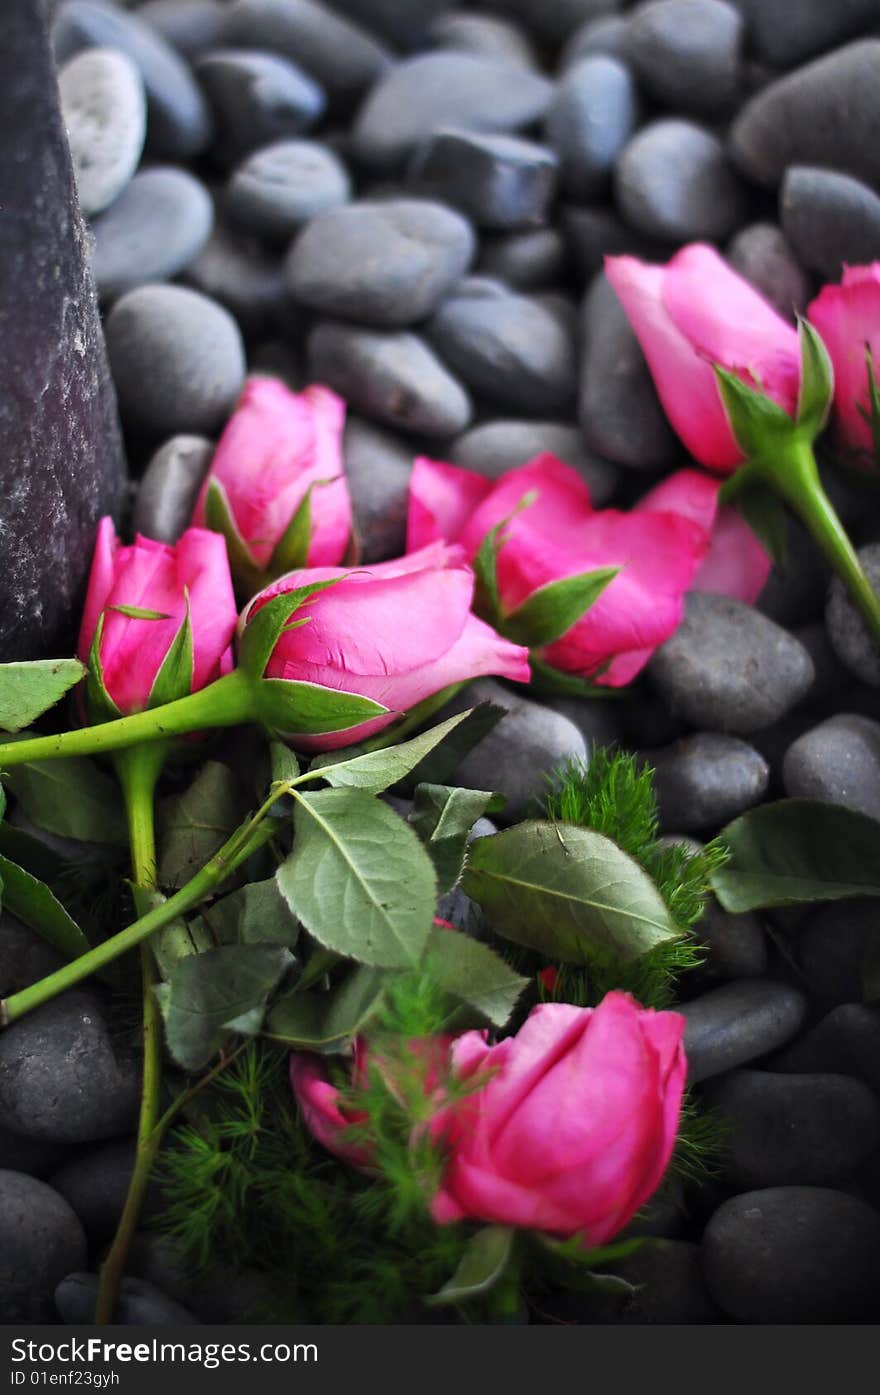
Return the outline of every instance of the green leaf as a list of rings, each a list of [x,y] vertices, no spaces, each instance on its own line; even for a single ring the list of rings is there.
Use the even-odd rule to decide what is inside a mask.
[[[169,980],[177,966],[183,959],[200,954],[215,947],[215,940],[202,916],[195,916],[188,921],[180,916],[160,929],[149,941],[160,976],[165,980]],[[154,904],[162,904],[167,898],[156,892]]]
[[[880,896],[880,822],[839,805],[806,799],[787,799],[757,807],[732,822],[721,832],[720,841],[730,849],[731,860],[712,875],[712,886],[723,908],[734,913],[750,910],[856,897]]]
[[[510,1227],[494,1225],[481,1228],[469,1241],[453,1277],[438,1292],[424,1300],[430,1306],[446,1306],[459,1304],[484,1295],[493,1289],[504,1275],[513,1252],[514,1232]]]
[[[769,485],[756,482],[743,487],[737,496],[736,504],[741,514],[758,538],[776,566],[783,566],[786,560],[788,523],[785,506],[781,498]]]
[[[830,413],[834,394],[834,369],[829,353],[818,331],[803,317],[799,315],[798,324],[801,364],[801,382],[796,417],[797,426],[813,441],[825,427]]]
[[[611,840],[588,829],[541,821],[529,821],[472,843],[462,883],[465,893],[481,905],[493,929],[504,937],[537,950],[552,960],[578,964],[596,963],[619,965],[633,960],[680,934],[660,893],[646,872]]]
[[[312,535],[311,502],[313,484],[309,486],[274,550],[268,568],[269,573],[274,576],[280,576],[288,572],[305,568],[308,561],[308,553]]]
[[[468,720],[474,708],[451,718],[408,741],[377,751],[363,753],[356,747],[331,752],[316,758],[312,763],[309,774],[318,772],[332,787],[353,787],[367,790],[372,793],[380,793],[405,778],[433,751],[452,736]]]
[[[203,916],[219,944],[280,944],[292,949],[298,939],[299,923],[282,895],[274,878],[262,881],[252,882],[214,902],[204,910]]]
[[[295,837],[293,851],[275,875],[282,893],[303,925],[322,945],[343,956],[382,968],[408,968],[417,962],[429,937],[436,901],[436,881],[433,868],[416,835],[392,809],[362,789],[327,789],[314,792],[298,792],[294,820]]]
[[[254,677],[261,679],[280,635],[288,628],[292,628],[291,621],[295,613],[315,595],[344,579],[339,577],[301,587],[275,596],[255,610],[249,609],[244,612],[245,624],[240,636],[238,648],[239,666]]]
[[[292,782],[299,777],[301,771],[299,762],[295,753],[281,741],[270,741],[270,756],[271,780],[273,784]]]
[[[301,736],[344,732],[376,717],[386,715],[389,709],[363,696],[305,682],[277,679],[263,679],[255,686],[259,719],[268,729]]]
[[[169,648],[153,682],[147,704],[151,708],[158,707],[189,695],[192,691],[194,667],[193,638],[188,594],[187,593],[185,616]]]
[[[413,810],[408,821],[423,842],[437,872],[439,894],[444,895],[457,884],[464,866],[468,835],[476,821],[490,810],[497,808],[500,797],[489,792],[421,783],[415,790]]]
[[[529,981],[512,970],[503,958],[487,946],[466,935],[435,926],[431,931],[422,967],[432,980],[449,995],[477,1012],[479,1016],[499,1029],[506,1025],[521,994]]]
[[[82,931],[47,885],[4,856],[0,855],[0,876],[2,880],[4,909],[16,916],[39,935],[66,959],[71,961],[92,948]]]
[[[295,989],[279,998],[269,1011],[263,1034],[290,1047],[320,1051],[342,1049],[366,1027],[382,1006],[386,988],[392,976],[386,971],[362,965],[354,968],[342,983],[329,992],[299,992]]]
[[[204,1068],[219,1051],[233,1023],[252,1032],[259,1030],[267,1000],[294,961],[287,949],[266,945],[226,945],[181,959],[173,970],[162,1005],[168,1046],[175,1061],[185,1070],[193,1072]]]
[[[88,757],[69,757],[64,759],[39,762],[28,762],[12,767],[4,776],[5,783],[15,794],[24,812],[33,824],[57,835],[89,842],[127,845],[127,825],[121,797],[116,781],[105,775]]]
[[[522,605],[503,618],[502,631],[506,637],[531,649],[539,649],[561,637],[585,614],[619,573],[621,567],[604,567],[590,572],[564,578],[544,586],[533,592]]]
[[[784,410],[761,391],[749,386],[733,373],[715,365],[715,373],[722,399],[737,443],[744,455],[752,461],[772,453],[777,443],[790,439],[795,429],[794,423]]]
[[[236,782],[230,767],[216,761],[207,761],[186,791],[161,802],[159,820],[161,832],[160,836],[159,881],[162,887],[181,888],[214,855],[237,827],[240,819],[240,812]]]
[[[50,848],[46,842],[30,833],[3,821],[0,825],[0,853],[40,880],[51,884],[55,882],[65,868],[65,858],[53,848]]]
[[[54,659],[0,664],[0,728],[9,732],[17,732],[30,725],[43,713],[56,704],[64,694],[83,678],[86,671],[85,666],[76,659]]]
[[[506,715],[506,709],[496,704],[484,702],[469,710],[462,722],[447,734],[443,741],[425,756],[411,772],[405,784],[405,790],[411,792],[421,783],[444,784],[452,777],[466,755],[484,739]]]

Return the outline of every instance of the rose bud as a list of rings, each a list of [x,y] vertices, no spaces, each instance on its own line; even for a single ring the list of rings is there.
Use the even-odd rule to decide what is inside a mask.
[[[220,439],[193,512],[193,524],[221,532],[227,540],[232,568],[237,580],[251,593],[272,578],[296,567],[335,565],[344,559],[351,532],[351,506],[342,453],[345,403],[327,388],[313,385],[298,395],[277,379],[257,377],[248,380],[238,405]]]
[[[838,439],[845,450],[852,452],[864,463],[866,457],[874,462],[878,445],[873,421],[871,375],[880,353],[880,261],[870,265],[845,268],[841,285],[826,285],[807,310],[808,318],[821,335],[833,363],[835,382],[834,404]]]

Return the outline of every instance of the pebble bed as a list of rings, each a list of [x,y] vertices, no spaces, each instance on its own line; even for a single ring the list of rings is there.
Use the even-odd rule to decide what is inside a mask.
[[[603,253],[629,251],[659,262],[690,240],[711,240],[786,316],[804,308],[821,281],[880,255],[880,17],[876,0],[486,0],[486,9],[437,0],[153,0],[127,8],[100,0],[67,0],[56,7],[53,35],[62,98],[132,472],[133,526],[169,543],[185,528],[216,437],[250,371],[332,386],[351,406],[344,445],[362,559],[374,561],[403,552],[409,469],[418,453],[466,465],[492,478],[548,449],[580,470],[597,504],[629,504],[685,459],[663,416],[638,345],[601,269]],[[661,1239],[619,1266],[641,1288],[627,1302],[568,1294],[545,1305],[552,1322],[791,1323],[876,1321],[880,1299],[880,1011],[862,1003],[858,963],[878,917],[877,902],[864,900],[760,917],[711,907],[702,931],[709,958],[684,984],[690,1078],[732,1129],[722,1172],[712,1184],[666,1186],[640,1228]],[[459,706],[490,697],[510,714],[461,765],[459,783],[505,793],[507,820],[524,817],[556,764],[612,741],[643,753],[655,769],[664,834],[707,840],[734,816],[770,797],[811,796],[880,818],[880,659],[839,585],[795,524],[787,559],[754,608],[719,595],[691,594],[684,623],[621,702],[535,701],[487,679],[470,685]],[[0,1036],[0,1320],[88,1321],[95,1293],[86,1280],[115,1228],[131,1168],[139,1073],[95,986],[72,991]],[[217,1272],[193,1285],[166,1241],[145,1229],[135,1244],[120,1315],[125,1322],[240,1321],[260,1301],[260,1275]],[[877,585],[880,581],[880,496],[829,467],[826,481]],[[0,992],[24,985],[53,967],[53,955],[7,915],[0,920]],[[466,925],[468,900],[456,891],[441,912]]]

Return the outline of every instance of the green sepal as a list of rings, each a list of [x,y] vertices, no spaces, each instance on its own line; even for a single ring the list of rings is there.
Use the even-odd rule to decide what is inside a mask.
[[[834,397],[834,369],[829,353],[818,331],[803,317],[798,317],[798,324],[801,367],[801,383],[795,420],[799,430],[811,442],[815,440],[827,423]]]
[[[871,427],[874,451],[876,462],[880,467],[880,388],[877,381],[872,350],[870,345],[866,345],[865,351],[869,406],[868,410],[858,404],[857,409],[864,421]]]
[[[596,680],[610,668],[610,661],[604,663],[597,668],[590,677],[564,672],[554,668],[531,653],[530,664],[532,675],[531,686],[535,692],[549,696],[569,696],[584,699],[611,699],[618,700],[626,695],[626,689],[600,685]]]
[[[716,364],[714,369],[719,389],[736,442],[745,457],[750,461],[763,460],[773,455],[781,444],[791,439],[796,427],[792,419],[784,410],[762,392],[744,383],[739,377]]]
[[[301,681],[277,679],[263,679],[255,685],[255,702],[257,719],[270,731],[306,736],[349,731],[368,721],[388,714],[389,709],[365,697]]]
[[[98,618],[89,654],[86,675],[86,705],[90,724],[98,724],[118,718],[122,713],[111,697],[105,685],[100,654],[100,646],[104,624],[104,612]]]
[[[312,596],[336,584],[344,578],[339,577],[308,585],[274,596],[251,615],[245,611],[244,624],[238,645],[239,667],[255,678],[262,678],[269,660],[282,633],[308,621],[309,617],[291,623],[294,615]]]
[[[149,621],[160,621],[167,620],[172,617],[167,613],[145,608],[122,604],[114,604],[106,607],[106,609],[130,619]]]
[[[512,641],[532,649],[540,649],[558,639],[583,617],[620,571],[621,567],[605,567],[550,583],[533,592],[518,608],[502,618],[501,632]]]
[[[305,568],[308,562],[308,554],[312,536],[311,495],[315,484],[311,484],[308,488],[277,544],[270,560],[267,570],[272,577],[277,577],[289,572]]]
[[[537,497],[537,492],[533,490],[527,493],[510,513],[489,531],[483,540],[471,564],[476,577],[476,583],[473,607],[475,613],[496,628],[500,627],[503,617],[497,574],[498,555],[506,539],[506,531],[516,515],[531,506]]]
[[[251,595],[266,583],[266,576],[255,560],[247,544],[241,535],[231,511],[224,488],[216,478],[212,477],[209,482],[205,497],[204,509],[206,526],[211,530],[222,535],[226,543],[230,567],[233,577]]]
[[[194,671],[194,650],[188,590],[185,594],[185,615],[157,673],[151,688],[147,704],[147,708],[155,708],[187,696],[192,692]]]
[[[470,1239],[453,1276],[439,1291],[424,1300],[428,1306],[437,1307],[456,1305],[485,1296],[502,1280],[508,1268],[514,1249],[515,1231],[510,1227],[495,1225],[483,1227]]]

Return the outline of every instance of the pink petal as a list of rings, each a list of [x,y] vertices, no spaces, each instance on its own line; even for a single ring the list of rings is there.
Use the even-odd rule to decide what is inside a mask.
[[[98,525],[86,598],[78,641],[77,654],[82,662],[87,662],[98,621],[107,603],[114,580],[114,563],[119,544],[112,518],[104,515]]]
[[[867,267],[846,269],[842,286],[825,286],[807,312],[808,318],[819,332],[827,348],[834,367],[836,421],[838,437],[845,448],[873,456],[874,444],[870,420],[865,420],[861,411],[869,412],[869,384],[866,351],[870,347],[875,363],[875,375],[880,376],[880,262]]]
[[[415,461],[410,482],[406,551],[411,552],[439,539],[455,541],[475,509],[492,489],[491,481],[472,471],[419,456]]]

